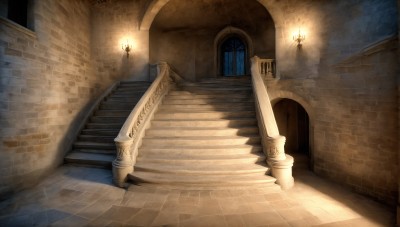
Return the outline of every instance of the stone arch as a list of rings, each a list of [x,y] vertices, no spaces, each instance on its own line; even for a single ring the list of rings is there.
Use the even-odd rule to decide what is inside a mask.
[[[215,75],[220,75],[220,61],[221,63],[220,55],[219,50],[220,52],[220,46],[225,39],[227,38],[235,35],[239,37],[244,41],[246,42],[248,55],[250,57],[254,55],[254,51],[253,42],[250,36],[243,30],[235,27],[229,26],[227,26],[219,32],[216,36],[214,40],[214,69]],[[248,71],[247,68],[246,71]]]
[[[269,92],[270,99],[273,107],[273,105],[274,105],[282,99],[290,99],[297,102],[305,109],[308,114],[310,118],[310,124],[312,120],[313,122],[314,116],[314,112],[312,106],[302,97],[290,91],[280,91],[276,92]]]
[[[309,119],[309,144],[310,162],[310,166],[312,170],[314,166],[314,130],[315,114],[311,105],[302,97],[290,91],[278,91],[276,92],[269,92],[271,103],[273,107],[280,101],[284,99],[288,99],[296,102],[301,106],[302,106],[308,115]]]
[[[159,12],[170,0],[150,0],[152,1],[148,4],[147,4],[142,15],[144,15],[140,18],[139,23],[139,30],[143,31],[147,31],[150,30],[151,25],[153,22],[156,16]],[[283,14],[282,10],[278,7],[274,6],[274,4],[272,3],[261,0],[255,0],[265,7],[268,12],[271,16],[274,22],[275,26],[276,27],[280,27],[282,26],[284,21],[282,16]]]

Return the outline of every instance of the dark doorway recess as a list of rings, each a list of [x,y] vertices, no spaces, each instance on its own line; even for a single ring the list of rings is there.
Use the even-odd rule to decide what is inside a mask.
[[[246,44],[238,37],[234,36],[230,37],[223,42],[220,47],[221,61],[221,72],[223,76],[241,76],[246,74],[246,69],[247,49]]]
[[[295,167],[304,168],[309,168],[310,162],[310,146],[309,131],[310,133],[309,124],[309,117],[306,111],[300,104],[295,101],[288,99],[283,99],[278,102],[273,107],[275,116],[278,126],[280,134],[286,136],[285,150],[287,154],[294,156],[295,160]]]

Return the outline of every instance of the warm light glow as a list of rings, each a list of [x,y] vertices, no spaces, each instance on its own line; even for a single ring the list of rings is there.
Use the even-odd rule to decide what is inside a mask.
[[[129,57],[129,53],[135,48],[133,39],[129,38],[122,38],[120,41],[121,49],[126,52],[127,56],[128,59]]]
[[[299,27],[298,31],[294,32],[293,33],[293,41],[297,42],[297,46],[300,48],[302,46],[302,42],[305,40],[306,36],[304,32],[305,31],[302,31]]]

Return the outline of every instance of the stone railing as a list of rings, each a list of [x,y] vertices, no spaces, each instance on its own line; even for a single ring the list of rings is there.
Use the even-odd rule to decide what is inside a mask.
[[[251,59],[252,63],[251,68],[253,92],[254,92],[258,124],[262,141],[263,149],[267,157],[267,163],[271,168],[273,176],[277,179],[276,183],[280,185],[282,189],[288,189],[292,187],[294,183],[292,175],[293,157],[285,154],[284,146],[286,139],[285,137],[280,135],[274,115],[271,103],[265,86],[262,77],[260,67],[264,61],[256,56]]]
[[[128,174],[133,172],[133,169],[136,162],[136,158],[141,141],[145,130],[149,125],[149,123],[163,98],[168,92],[172,86],[172,82],[181,80],[181,78],[170,70],[168,63],[160,63],[156,65],[157,76],[130,114],[122,127],[118,135],[114,140],[116,144],[117,152],[117,158],[112,162],[113,170],[113,180],[116,185],[120,187],[123,187],[127,178]]]
[[[262,59],[258,58],[259,71],[260,75],[264,77],[265,78],[271,79],[275,78],[275,71],[276,73],[275,66],[275,60],[273,59]]]

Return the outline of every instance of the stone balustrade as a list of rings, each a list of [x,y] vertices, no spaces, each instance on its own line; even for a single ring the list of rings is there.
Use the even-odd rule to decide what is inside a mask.
[[[272,107],[267,90],[262,78],[262,72],[266,72],[266,67],[265,66],[266,62],[272,63],[271,59],[261,59],[256,56],[251,59],[252,63],[251,68],[253,91],[255,96],[255,100],[258,124],[262,141],[263,149],[267,157],[267,164],[271,167],[273,176],[277,179],[276,183],[280,185],[282,189],[288,189],[292,187],[294,183],[294,180],[292,176],[292,168],[294,160],[290,155],[285,154],[284,146],[286,139],[284,136],[280,135],[275,118]]]
[[[133,172],[139,146],[145,130],[149,126],[149,122],[161,101],[170,89],[173,81],[180,81],[179,76],[172,72],[168,64],[164,62],[157,64],[157,76],[149,88],[134,108],[123,125],[118,135],[114,140],[117,148],[117,156],[112,165],[113,167],[113,180],[116,185],[123,188],[128,175],[128,174]]]
[[[271,79],[275,78],[276,73],[275,66],[275,60],[273,59],[262,59],[258,58],[259,72],[264,78]]]

